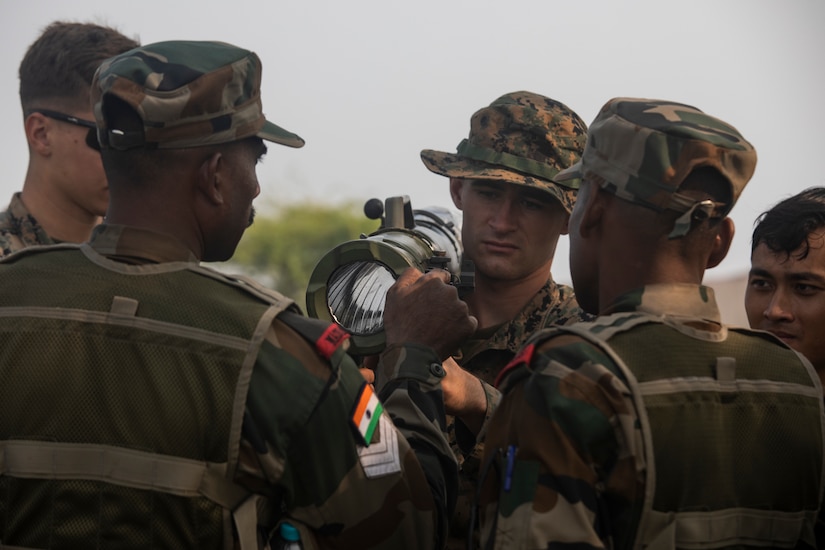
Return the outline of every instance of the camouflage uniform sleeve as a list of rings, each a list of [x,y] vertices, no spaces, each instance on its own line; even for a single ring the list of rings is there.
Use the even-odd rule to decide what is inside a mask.
[[[456,443],[461,453],[465,456],[476,456],[481,457],[483,449],[483,444],[490,420],[492,417],[501,400],[501,392],[490,384],[482,380],[480,380],[486,399],[486,410],[484,419],[478,434],[474,434],[473,431],[466,427],[460,418],[455,418],[455,435]]]
[[[640,436],[634,428],[636,417],[627,385],[617,376],[610,360],[599,351],[576,337],[564,335],[554,338],[538,348],[529,367],[522,366],[512,370],[501,385],[504,395],[488,429],[481,482],[480,509],[481,534],[484,547],[499,548],[545,548],[566,544],[580,548],[613,548],[616,528],[626,536],[634,531],[643,488],[640,473],[643,469]]]
[[[397,427],[409,443],[423,469],[435,506],[433,517],[436,530],[436,548],[442,548],[446,540],[448,526],[447,522],[454,509],[458,488],[458,468],[455,456],[446,438],[446,419],[440,382],[445,375],[440,359],[431,348],[413,344],[401,346],[390,346],[381,354],[376,371],[375,386],[382,401]]]
[[[259,512],[259,524],[270,530],[281,516],[288,515],[303,533],[303,548],[436,548],[443,539],[442,521],[455,477],[455,464],[440,429],[444,412],[437,406],[441,396],[436,375],[421,374],[435,358],[420,350],[399,362],[396,375],[388,378],[380,396],[384,401],[373,439],[367,447],[352,419],[359,398],[366,385],[357,367],[340,347],[329,362],[320,357],[311,344],[277,319],[262,347],[252,375],[244,421],[239,482],[267,497],[272,509]],[[408,371],[415,371],[421,380],[407,379]],[[390,419],[402,419],[397,430]]]

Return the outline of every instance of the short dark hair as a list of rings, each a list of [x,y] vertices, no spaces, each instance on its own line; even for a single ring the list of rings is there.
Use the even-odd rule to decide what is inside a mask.
[[[21,103],[24,113],[33,108],[46,106],[45,102],[58,102],[68,106],[89,106],[88,94],[92,79],[97,68],[103,60],[140,46],[137,41],[125,36],[113,28],[90,23],[77,23],[57,21],[47,26],[39,37],[29,47],[19,67],[20,86],[19,90]]]
[[[763,243],[774,252],[784,252],[789,258],[794,251],[799,250],[797,258],[801,260],[807,257],[810,247],[809,236],[813,231],[825,227],[825,187],[811,187],[778,203],[770,209],[762,213],[756,220],[752,237],[751,250],[752,254],[758,245]]]

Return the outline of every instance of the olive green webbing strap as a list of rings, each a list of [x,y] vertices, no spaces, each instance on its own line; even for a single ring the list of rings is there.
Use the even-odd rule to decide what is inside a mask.
[[[805,510],[786,512],[748,508],[730,508],[708,512],[681,512],[677,513],[648,511],[647,531],[649,535],[653,535],[649,540],[640,538],[643,534],[639,530],[636,543],[647,550],[671,550],[675,548],[724,548],[735,546],[761,545],[772,548],[797,548],[798,541],[802,540],[814,547],[813,532],[809,532],[804,529],[806,525],[813,526],[817,515],[815,511]]]
[[[651,428],[637,379],[624,362],[604,340],[586,328],[570,325],[555,327],[559,330],[577,335],[596,346],[612,360],[625,376],[625,382],[629,387],[632,400],[638,416],[643,447],[642,454],[645,464],[645,488],[642,513],[637,533],[643,532],[646,519],[651,511],[655,490],[655,480],[656,480]],[[624,331],[634,326],[648,321],[643,318],[630,320],[617,331]],[[593,326],[589,322],[588,327]]]
[[[225,478],[226,464],[210,463],[112,446],[92,444],[60,443],[45,441],[19,440],[0,441],[0,475],[18,478],[64,480],[86,480],[110,483],[114,485],[159,492],[184,497],[203,497],[225,508],[233,509],[248,496],[250,492]]]
[[[132,299],[116,296],[113,299],[110,311],[98,311],[64,308],[38,307],[0,307],[0,317],[22,317],[73,321],[103,324],[132,328],[199,341],[221,346],[235,350],[248,350],[248,340],[242,338],[157,320],[139,317],[123,312],[134,307],[131,303]]]
[[[199,265],[191,265],[187,269],[202,275],[242,289],[250,294],[271,304],[259,319],[254,331],[246,346],[244,359],[240,370],[235,392],[228,445],[228,460],[225,474],[229,483],[238,466],[242,428],[250,379],[262,344],[270,332],[270,328],[275,318],[294,304],[292,300],[272,290],[245,276],[223,274]],[[246,499],[232,507],[224,507],[224,548],[229,549],[236,547],[232,537],[231,523],[234,521],[239,550],[252,550],[258,548],[257,527],[257,504],[260,497],[249,492]],[[274,338],[274,331],[271,331],[270,339]]]
[[[257,547],[255,498],[250,498],[251,492],[228,479],[226,464],[208,463],[183,458],[103,445],[58,443],[39,441],[10,440],[0,442],[0,476],[34,479],[72,480],[77,479],[106,482],[114,485],[158,492],[184,497],[203,497],[221,506],[223,510],[237,510],[241,517],[235,521],[237,526],[246,528],[238,533],[251,537],[253,546],[244,546],[244,550]],[[251,528],[243,521],[252,519]]]
[[[159,492],[185,497],[204,497],[225,509],[242,508],[251,500],[247,490],[227,480],[225,464],[211,464],[180,458],[109,446],[55,443],[51,442],[11,440],[0,442],[0,476],[33,479],[51,479],[62,480],[79,479],[105,482],[115,485]],[[22,547],[3,545],[0,540],[0,550],[27,550]],[[256,532],[253,524],[251,532]]]
[[[276,316],[287,309],[292,302],[285,300],[276,302],[265,311],[259,320],[248,346],[239,375],[234,398],[228,450],[228,466],[226,475],[231,479],[238,467],[243,419],[245,415],[247,395],[252,374],[262,343],[271,331],[273,339],[275,332],[270,330]],[[257,506],[258,496],[251,495],[239,506],[224,509],[225,527],[229,521],[229,510],[234,521],[240,550],[252,550],[258,548],[257,525]],[[234,545],[231,529],[224,529],[224,548],[231,549]],[[233,483],[228,478],[226,482]]]
[[[673,393],[692,392],[727,392],[740,391],[760,393],[792,394],[810,398],[815,398],[823,394],[814,386],[803,386],[797,383],[768,380],[747,380],[723,381],[710,378],[700,378],[671,378],[639,383],[638,386],[643,395],[664,395]],[[733,358],[719,357],[718,360],[732,359]]]
[[[295,302],[291,299],[278,292],[263,285],[254,279],[250,277],[238,274],[226,274],[201,265],[187,265],[188,270],[229,285],[242,289],[248,294],[260,299],[282,309],[286,309]]]
[[[732,508],[707,512],[656,512],[652,508],[655,485],[655,465],[650,424],[642,397],[688,391],[730,391],[743,388],[747,391],[789,393],[816,398],[822,394],[817,382],[810,387],[785,382],[735,380],[735,358],[717,357],[717,370],[722,373],[721,380],[706,378],[684,379],[668,379],[639,383],[632,372],[606,341],[586,328],[571,325],[555,327],[561,331],[575,334],[595,345],[611,359],[625,376],[639,419],[643,440],[646,465],[644,502],[634,547],[649,550],[668,550],[683,546],[694,548],[719,548],[737,544],[752,544],[761,540],[770,540],[778,547],[793,548],[801,535],[805,538],[803,526],[807,523],[812,526],[816,518],[816,511],[800,511],[794,512],[768,511],[746,508]],[[631,322],[614,331],[610,329],[603,334],[619,332],[646,321],[640,319],[641,323]]]

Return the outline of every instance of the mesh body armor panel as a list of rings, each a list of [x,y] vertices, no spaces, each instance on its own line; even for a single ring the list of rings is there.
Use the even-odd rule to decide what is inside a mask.
[[[602,349],[614,361],[633,394],[643,437],[646,490],[632,547],[659,550],[678,548],[805,548],[814,547],[813,527],[823,492],[823,399],[818,377],[808,362],[770,336],[732,327],[723,328],[716,341],[691,336],[692,328],[639,313],[609,315],[591,323],[563,327],[558,330],[575,333]],[[633,533],[614,533],[618,542]]]
[[[19,283],[0,287],[0,516],[0,543],[27,548],[78,548],[93,540],[102,548],[227,548],[232,546],[231,512],[248,495],[230,480],[237,464],[247,382],[263,337],[273,318],[292,303],[287,299],[187,262],[133,266],[106,260],[86,246],[44,252],[23,252],[26,261],[14,261],[0,266],[0,272]]]

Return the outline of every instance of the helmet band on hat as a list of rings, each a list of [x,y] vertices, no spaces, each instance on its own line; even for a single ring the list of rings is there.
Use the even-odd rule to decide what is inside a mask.
[[[461,156],[474,160],[502,166],[524,173],[549,180],[552,180],[559,171],[546,164],[522,157],[474,145],[468,139],[464,139],[457,147],[457,153]]]

